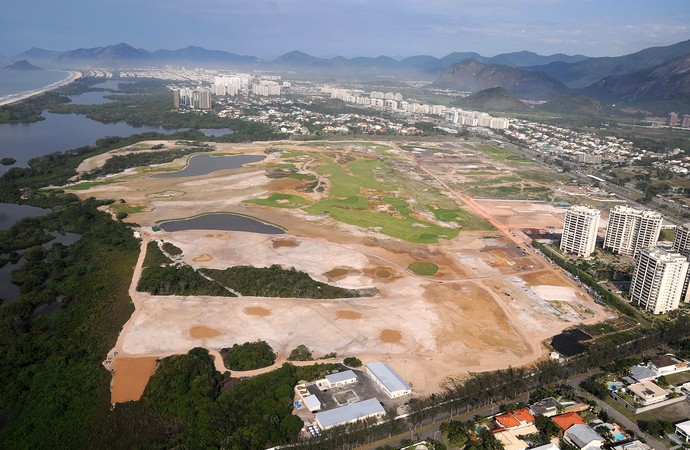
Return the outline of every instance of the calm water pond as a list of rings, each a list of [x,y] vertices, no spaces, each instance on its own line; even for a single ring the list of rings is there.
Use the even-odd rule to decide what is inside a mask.
[[[170,172],[153,175],[152,178],[175,178],[196,176],[205,175],[220,170],[235,169],[241,167],[245,164],[257,162],[264,160],[265,156],[255,155],[221,156],[199,155],[194,155],[189,159],[187,168],[177,172]]]
[[[235,231],[251,232],[265,234],[284,234],[284,230],[274,225],[270,225],[253,218],[229,213],[217,213],[204,215],[189,219],[164,222],[159,225],[162,229],[168,232],[190,230],[212,230]]]
[[[27,217],[36,217],[44,215],[50,212],[50,210],[27,205],[21,205],[9,203],[0,203],[0,230],[5,230],[10,228],[18,221]]]

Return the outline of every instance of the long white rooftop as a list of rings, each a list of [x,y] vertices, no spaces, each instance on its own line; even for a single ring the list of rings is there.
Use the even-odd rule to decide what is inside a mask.
[[[394,392],[404,390],[410,390],[411,388],[386,362],[374,362],[366,365],[369,370],[386,388],[390,392]]]
[[[356,378],[356,374],[351,370],[346,370],[338,373],[326,375],[326,378],[331,384],[341,382],[355,378]]]
[[[322,428],[327,429],[334,426],[378,414],[385,414],[385,410],[376,398],[372,398],[359,402],[350,404],[323,412],[316,413],[315,415]]]

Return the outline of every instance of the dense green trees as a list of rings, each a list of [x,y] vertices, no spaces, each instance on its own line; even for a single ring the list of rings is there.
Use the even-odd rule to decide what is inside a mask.
[[[311,350],[305,345],[301,344],[291,351],[291,352],[287,359],[291,361],[308,361],[313,360],[313,355]]]
[[[225,286],[247,296],[299,298],[312,298],[316,299],[361,297],[365,292],[346,289],[313,280],[309,275],[293,268],[285,269],[278,265],[273,265],[267,268],[260,268],[249,266],[235,266],[224,270],[212,269],[200,269],[201,272]]]
[[[346,365],[350,367],[355,367],[355,368],[363,366],[362,365],[362,361],[359,359],[355,357],[346,357],[343,362]]]
[[[174,264],[160,249],[157,241],[150,241],[147,246],[147,252],[141,276],[136,290],[148,292],[154,295],[202,295],[225,296],[233,296],[235,295],[215,282],[207,279],[191,267],[185,264]]]
[[[220,352],[226,367],[232,370],[244,371],[257,369],[270,366],[275,363],[276,356],[272,348],[265,341],[259,340],[255,342],[248,342],[241,344],[235,344],[230,348],[223,348]]]
[[[127,291],[139,247],[127,228],[96,209],[97,202],[78,203],[69,197],[54,196],[50,201],[56,206],[55,212],[30,223],[39,230],[54,229],[83,233],[80,240],[68,247],[56,244],[47,251],[28,242],[27,262],[12,278],[21,284],[21,294],[18,300],[0,306],[0,381],[0,409],[4,424],[0,430],[0,448],[72,448],[80,445],[89,434],[97,416],[108,411],[110,374],[102,368],[101,362],[112,347],[120,330],[132,311]],[[31,317],[39,306],[53,302],[62,298],[62,309],[39,317]],[[13,228],[8,234],[17,235]]]

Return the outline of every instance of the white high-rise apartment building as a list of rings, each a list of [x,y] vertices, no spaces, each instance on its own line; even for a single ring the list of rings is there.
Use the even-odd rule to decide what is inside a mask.
[[[571,207],[566,213],[560,247],[561,251],[575,254],[582,257],[587,257],[594,251],[595,247],[600,216],[600,211],[590,208],[576,205]]]
[[[656,247],[652,247],[643,250],[638,254],[630,290],[630,297],[632,302],[655,314],[662,314],[678,308],[682,294],[683,284],[687,274],[689,264],[687,258],[677,253],[673,253]]]
[[[626,206],[618,205],[611,210],[603,248],[610,250],[615,253],[627,255],[632,255],[643,249],[654,246],[657,243],[663,220],[661,214],[653,211],[645,211],[637,210]]]
[[[678,253],[686,257],[690,262],[690,222],[677,227],[675,238],[673,244],[673,250]],[[683,284],[683,292],[681,299],[685,302],[690,302],[690,268]]]
[[[690,222],[677,227],[676,232],[675,238],[673,244],[673,250],[687,257],[690,257]]]

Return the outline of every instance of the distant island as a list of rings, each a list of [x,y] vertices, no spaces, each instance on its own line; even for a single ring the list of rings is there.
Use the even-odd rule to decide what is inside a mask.
[[[33,65],[26,60],[21,60],[5,66],[2,68],[5,70],[28,71],[44,70],[41,68]]]

